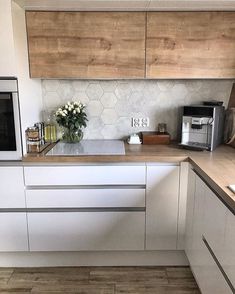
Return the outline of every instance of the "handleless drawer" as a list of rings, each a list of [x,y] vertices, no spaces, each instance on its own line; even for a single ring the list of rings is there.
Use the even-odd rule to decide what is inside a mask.
[[[145,216],[145,212],[57,212],[55,213],[28,213],[28,221],[29,239],[30,251],[83,251],[124,250],[144,250],[144,238]]]
[[[145,189],[58,189],[56,190],[52,189],[47,190],[26,190],[26,203],[28,208],[49,208],[70,207],[85,208],[116,207],[145,207]]]
[[[105,166],[30,166],[24,167],[25,177],[25,184],[28,186],[52,186],[75,185],[145,185],[145,166],[110,166]]]

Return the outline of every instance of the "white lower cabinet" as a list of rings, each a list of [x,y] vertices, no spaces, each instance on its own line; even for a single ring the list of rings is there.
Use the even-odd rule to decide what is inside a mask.
[[[200,261],[198,269],[196,276],[196,278],[199,284],[202,294],[231,294],[233,293],[226,281],[209,251],[204,243],[201,238],[200,253]]]
[[[8,252],[13,251],[28,251],[27,221],[25,212],[15,212],[15,209],[25,209],[25,192],[24,187],[23,166],[5,166],[0,166],[0,230],[0,251]]]
[[[205,212],[204,231],[204,235],[220,264],[224,263],[225,236],[225,232],[227,212],[227,208],[215,194],[207,187],[205,187]]]
[[[225,237],[224,248],[222,264],[223,268],[234,287],[235,289],[235,218],[234,214],[227,209],[226,216]]]
[[[185,236],[185,250],[189,260],[192,260],[193,256],[193,251],[192,253],[193,247],[193,222],[194,204],[195,194],[196,174],[192,171],[191,167],[189,170],[188,179],[187,203],[186,208],[186,217]]]
[[[129,189],[119,188],[114,189],[112,188],[93,188],[87,188],[85,189],[53,189],[35,190],[37,189],[30,190],[26,190],[26,202],[28,208],[47,208],[66,207],[85,208],[90,207],[94,208],[121,207],[129,208],[140,207],[145,207],[145,188],[138,189],[130,188]]]
[[[28,245],[27,224],[26,213],[20,212],[1,212],[0,215],[0,251],[6,252],[15,251],[28,251]]]
[[[23,167],[21,166],[0,166],[0,208],[25,208],[24,180],[23,171]]]
[[[57,212],[35,213],[29,213],[28,216],[29,240],[30,251],[81,251],[120,250],[144,250],[145,224],[145,212],[140,212],[126,211],[124,212]]]
[[[175,250],[177,247],[177,234],[179,190],[179,166],[159,165],[151,165],[147,167],[146,199],[146,250]]]
[[[204,217],[205,195],[205,185],[203,181],[196,175],[195,180],[195,188],[194,203],[193,218],[193,222],[192,233],[193,231],[192,240],[192,244],[191,257],[190,263],[193,270],[196,276],[201,271],[202,249],[202,237],[204,230]]]
[[[235,225],[234,216],[221,201],[192,169],[189,173],[189,182],[186,225],[186,254],[189,260],[193,272],[200,288],[202,294],[229,294],[234,293],[235,261],[234,257],[235,255],[234,245],[235,237]]]
[[[28,166],[24,167],[25,178],[25,182],[27,186],[58,186],[65,185],[63,186],[76,185],[145,185],[145,165],[104,165],[96,166],[92,165],[90,166],[83,165],[85,166]]]

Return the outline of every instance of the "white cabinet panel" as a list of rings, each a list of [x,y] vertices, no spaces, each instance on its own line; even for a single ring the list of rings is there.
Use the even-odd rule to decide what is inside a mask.
[[[225,241],[225,234],[226,220],[227,208],[207,186],[205,189],[205,214],[204,235],[219,262],[222,264],[223,260]]]
[[[225,240],[224,249],[223,255],[222,266],[227,275],[234,287],[235,287],[235,217],[227,208],[226,217]]]
[[[28,251],[28,243],[27,228],[26,213],[22,213],[18,212],[20,213],[0,213],[0,251]]]
[[[202,244],[200,247],[202,248],[201,252],[200,261],[200,266],[196,276],[202,294],[232,294],[232,292],[225,279],[214,260],[211,255],[209,251],[201,239]]]
[[[193,225],[192,232],[193,230],[192,243],[191,258],[190,262],[193,272],[194,270],[195,275],[200,274],[201,269],[202,249],[202,236],[204,232],[204,218],[205,196],[205,185],[203,181],[196,175],[195,178],[195,189],[194,204],[193,221]]]
[[[4,77],[9,76],[17,76],[16,64],[15,55],[15,49],[13,35],[12,14],[12,12],[11,1],[5,0],[1,0],[0,3],[0,34],[1,38],[0,47],[0,76]]]
[[[28,208],[35,208],[76,207],[131,207],[145,207],[145,189],[60,189],[54,190],[26,190],[26,202]]]
[[[188,190],[187,201],[186,216],[186,220],[185,239],[185,251],[190,262],[192,257],[193,235],[193,222],[194,206],[195,186],[196,179],[196,175],[190,167],[188,177]]]
[[[28,213],[29,239],[30,251],[85,251],[90,250],[94,251],[107,250],[144,250],[144,236],[145,216],[145,212],[55,212],[51,213]]]
[[[178,208],[179,188],[179,166],[147,166],[147,181],[146,204],[146,250],[167,250],[176,249],[177,237]]]
[[[27,166],[29,167],[24,167],[25,175],[25,181],[26,185],[30,186],[51,185],[145,185],[145,166],[59,166],[37,166],[31,167]]]
[[[25,206],[24,182],[23,173],[23,167],[17,166],[19,167],[7,166],[1,166],[0,169],[0,208],[24,208]]]

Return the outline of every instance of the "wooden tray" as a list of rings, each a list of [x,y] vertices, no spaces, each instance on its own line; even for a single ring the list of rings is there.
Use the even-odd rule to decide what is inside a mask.
[[[165,145],[170,144],[170,134],[168,133],[150,132],[143,132],[141,133],[142,139],[143,144],[150,145]]]

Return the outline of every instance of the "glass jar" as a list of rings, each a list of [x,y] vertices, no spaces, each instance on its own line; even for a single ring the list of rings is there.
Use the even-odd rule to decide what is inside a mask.
[[[80,129],[75,129],[65,128],[66,127],[62,128],[62,141],[68,143],[77,143],[81,141],[83,137],[83,131]]]
[[[46,111],[43,112],[44,128],[44,134],[45,142],[49,143],[53,143],[57,141],[57,132],[56,127],[52,113],[50,113]]]

